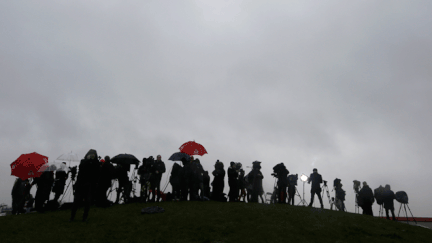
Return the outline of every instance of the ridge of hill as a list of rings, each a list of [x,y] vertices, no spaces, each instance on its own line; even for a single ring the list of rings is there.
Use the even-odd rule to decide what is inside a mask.
[[[300,242],[424,242],[429,242],[432,238],[432,230],[391,221],[385,219],[350,213],[298,206],[249,203],[225,203],[209,201],[210,202],[174,202],[152,203],[135,203],[124,205],[116,205],[109,208],[90,208],[89,222],[81,222],[83,208],[78,209],[75,222],[69,222],[70,210],[0,217],[0,236],[1,242],[140,242],[285,242],[294,240]],[[149,214],[141,214],[141,209],[151,206],[159,206],[165,209],[165,213]]]

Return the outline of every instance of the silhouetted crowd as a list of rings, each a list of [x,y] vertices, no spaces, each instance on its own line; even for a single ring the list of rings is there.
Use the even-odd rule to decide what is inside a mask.
[[[74,199],[72,204],[70,221],[74,220],[78,208],[84,206],[83,222],[87,220],[89,213],[90,206],[106,207],[119,203],[121,199],[124,203],[135,202],[184,201],[206,201],[211,200],[225,202],[258,202],[265,203],[264,194],[262,183],[264,177],[261,171],[260,161],[252,162],[252,170],[246,175],[241,163],[231,162],[225,173],[223,162],[217,160],[212,173],[214,181],[210,182],[209,172],[204,170],[199,159],[195,159],[191,155],[190,159],[182,158],[181,165],[174,162],[169,179],[173,191],[164,194],[161,189],[161,179],[166,170],[165,164],[159,154],[155,159],[151,156],[135,163],[137,175],[130,179],[128,175],[132,163],[118,163],[114,166],[109,156],[101,160],[95,149],[90,149],[80,163],[79,168],[73,167],[66,168],[66,163],[62,163],[59,169],[52,165],[37,178],[22,180],[17,177],[12,190],[12,214],[16,214],[29,212],[33,207],[38,212],[60,208],[59,198],[72,183]],[[372,206],[376,198],[378,204],[385,208],[387,219],[389,219],[389,210],[395,220],[393,199],[396,199],[394,192],[390,190],[390,186],[376,188],[375,193],[364,181],[361,189],[359,181],[354,181],[354,187],[357,205],[363,209],[363,214],[373,215]],[[273,175],[276,179],[275,188],[268,203],[287,203],[295,206],[294,199],[296,195],[301,199],[300,203],[306,204],[296,188],[299,174],[290,174],[284,164],[280,163],[273,167]],[[322,195],[325,189],[332,209],[333,205],[339,210],[346,211],[344,203],[345,199],[345,192],[342,188],[341,180],[336,178],[333,183],[336,197],[330,198],[326,182],[315,168],[312,173],[303,181],[311,184],[311,198],[309,208],[313,205],[315,195],[319,198],[320,207],[324,209]],[[108,199],[114,188],[114,179],[119,183],[116,189],[117,195],[114,203]],[[229,192],[227,196],[224,192],[226,173],[228,177]],[[135,196],[134,181],[140,183],[139,196]],[[34,199],[30,192],[33,185],[38,185]],[[50,200],[50,192],[54,192],[54,199]],[[65,186],[70,174],[71,178],[69,185]]]

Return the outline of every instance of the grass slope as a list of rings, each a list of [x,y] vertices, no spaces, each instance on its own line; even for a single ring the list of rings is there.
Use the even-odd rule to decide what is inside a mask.
[[[115,242],[286,242],[292,241],[306,242],[431,242],[432,236],[432,230],[377,218],[355,214],[297,206],[236,203],[202,202],[167,202],[161,203],[118,205],[106,209],[91,207],[89,221],[85,223],[81,222],[83,208],[78,210],[76,221],[69,223],[70,210],[38,214],[38,213],[15,216],[0,217],[0,239],[1,243],[12,242]],[[157,205],[167,210],[163,213],[148,215],[141,215],[141,208]]]

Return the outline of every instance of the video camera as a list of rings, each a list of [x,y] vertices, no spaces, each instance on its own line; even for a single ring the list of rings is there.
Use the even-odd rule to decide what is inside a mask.
[[[279,175],[282,171],[286,170],[286,168],[284,164],[282,163],[281,163],[277,164],[277,165],[273,167],[273,172],[275,173],[270,174],[273,176],[277,178],[278,178],[278,173]]]
[[[75,167],[69,167],[69,169],[68,173],[71,173],[71,177],[73,181],[75,180],[77,172],[77,166],[73,166]]]
[[[360,188],[360,181],[356,180],[354,180],[353,183],[354,183],[353,188],[356,192],[358,192]]]

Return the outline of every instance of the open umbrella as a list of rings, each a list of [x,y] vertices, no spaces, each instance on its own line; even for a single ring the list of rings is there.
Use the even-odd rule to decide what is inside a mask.
[[[38,172],[53,171],[63,171],[68,172],[69,170],[69,168],[65,165],[67,164],[62,164],[65,162],[49,162],[49,163],[42,165],[38,171]]]
[[[180,161],[184,158],[189,161],[190,161],[191,158],[190,157],[188,154],[179,152],[175,152],[177,153],[172,154],[168,160],[175,161]]]
[[[43,173],[38,171],[43,165],[48,163],[48,157],[39,154],[35,152],[27,154],[23,154],[12,163],[11,164],[11,175],[17,176],[23,180],[33,177],[39,177]]]
[[[63,154],[56,159],[55,161],[58,162],[69,162],[68,166],[70,166],[70,163],[73,162],[80,162],[80,160],[77,155],[78,154],[76,154],[71,151],[70,153],[64,154]]]
[[[121,164],[129,164],[127,165],[133,164],[137,165],[141,162],[133,155],[129,154],[121,154],[114,156],[111,160],[112,163]]]
[[[180,150],[180,152],[185,153],[189,155],[199,155],[201,156],[207,153],[206,149],[200,144],[195,142],[196,141],[190,141],[185,143],[179,148]]]

